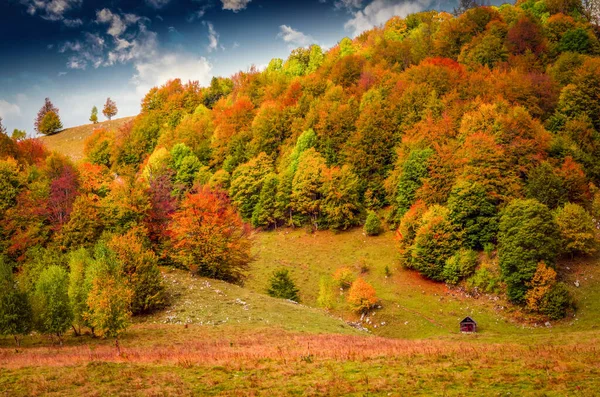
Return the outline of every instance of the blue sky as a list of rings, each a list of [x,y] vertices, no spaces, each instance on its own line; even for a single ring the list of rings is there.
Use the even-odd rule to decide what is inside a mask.
[[[58,107],[65,128],[87,123],[92,105],[100,108],[108,96],[117,102],[120,117],[138,114],[141,97],[153,86],[163,84],[169,79],[179,77],[183,80],[199,80],[203,86],[208,84],[212,76],[229,76],[239,70],[247,70],[252,64],[262,67],[275,57],[286,58],[292,48],[317,43],[328,49],[345,36],[352,37],[383,22],[394,15],[402,15],[432,8],[452,10],[456,1],[414,0],[140,0],[0,0],[0,116],[10,132],[16,127],[33,134],[33,119],[47,96]]]

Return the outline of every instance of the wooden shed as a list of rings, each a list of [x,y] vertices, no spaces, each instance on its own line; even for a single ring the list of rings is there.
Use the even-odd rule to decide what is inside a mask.
[[[460,323],[460,332],[469,333],[477,332],[477,323],[472,318],[467,316]]]

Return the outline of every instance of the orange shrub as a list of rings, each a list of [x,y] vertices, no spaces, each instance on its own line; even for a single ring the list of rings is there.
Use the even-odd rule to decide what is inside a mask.
[[[366,312],[374,307],[379,301],[376,295],[375,289],[368,283],[361,278],[358,278],[353,282],[348,294],[347,301],[355,312],[362,313]]]

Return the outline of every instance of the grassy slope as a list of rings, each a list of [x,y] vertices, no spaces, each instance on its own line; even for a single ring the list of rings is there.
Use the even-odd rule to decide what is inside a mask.
[[[569,282],[579,279],[580,288],[571,287],[580,307],[575,319],[569,319],[550,327],[521,327],[487,298],[471,299],[450,291],[443,285],[422,279],[413,272],[396,268],[394,239],[390,234],[367,239],[360,230],[343,233],[320,232],[314,235],[298,230],[258,234],[256,238],[256,262],[245,288],[202,278],[193,278],[182,271],[164,270],[173,305],[164,311],[137,320],[123,337],[124,355],[117,358],[111,341],[85,337],[67,337],[66,346],[58,348],[41,336],[26,337],[25,347],[17,352],[10,338],[0,338],[0,395],[298,395],[464,395],[476,388],[478,395],[593,395],[600,389],[600,353],[597,349],[600,333],[597,329],[597,315],[600,311],[600,267],[593,261],[562,264],[570,268]],[[262,294],[273,269],[287,266],[300,287],[303,300],[308,306],[315,303],[320,275],[329,275],[339,266],[355,266],[360,259],[372,268],[365,278],[375,286],[384,306],[374,317],[379,325],[370,335],[357,331],[321,310],[270,298]],[[483,331],[475,336],[456,333],[456,320],[466,314],[474,314]],[[334,313],[346,313],[341,296]],[[386,264],[392,270],[393,276],[386,279],[384,271]],[[396,339],[377,337],[372,334],[410,338]]]
[[[76,127],[68,128],[50,136],[44,136],[40,138],[47,148],[70,157],[75,161],[80,160],[83,156],[83,149],[84,143],[87,137],[92,134],[95,129],[100,128],[104,128],[108,130],[115,130],[135,117],[126,117],[124,118],[116,119],[95,124],[88,124]]]

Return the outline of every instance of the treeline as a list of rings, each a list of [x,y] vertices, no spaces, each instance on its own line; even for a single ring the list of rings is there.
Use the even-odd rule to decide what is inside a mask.
[[[384,26],[364,33],[352,41],[346,37],[326,53],[317,45],[294,50],[287,60],[273,59],[265,70],[241,72],[229,78],[214,78],[208,88],[175,80],[151,90],[143,100],[140,116],[117,132],[98,130],[86,143],[85,160],[76,167],[51,154],[40,167],[27,156],[3,151],[4,163],[13,190],[3,213],[3,244],[11,260],[21,264],[32,245],[55,246],[63,252],[94,244],[104,232],[123,233],[142,226],[151,248],[163,263],[175,263],[203,274],[240,282],[250,259],[247,222],[264,229],[287,226],[342,230],[364,223],[368,213],[374,226],[381,216],[399,234],[402,263],[435,280],[466,284],[478,291],[507,291],[509,299],[554,318],[565,314],[570,306],[569,296],[554,272],[560,255],[588,255],[596,252],[596,222],[600,214],[600,135],[600,46],[598,32],[582,2],[570,0],[528,0],[496,7],[472,7],[456,17],[444,12],[429,11],[389,20]],[[234,246],[243,254],[222,259],[228,250],[202,251],[208,240],[217,247]],[[218,223],[220,210],[228,214],[229,222]],[[64,182],[78,180],[70,189],[63,186]],[[232,213],[229,199],[242,216]]]

